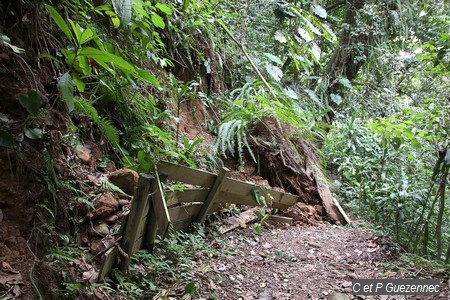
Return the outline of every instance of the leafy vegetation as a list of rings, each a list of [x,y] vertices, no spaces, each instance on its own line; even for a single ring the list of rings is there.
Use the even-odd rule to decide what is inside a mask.
[[[273,119],[277,125],[288,124],[302,138],[318,145],[329,170],[335,176],[336,196],[360,217],[365,217],[409,251],[447,266],[450,261],[450,215],[448,185],[450,161],[450,91],[449,4],[445,1],[372,1],[350,0],[292,1],[252,0],[244,1],[200,0],[180,1],[108,0],[104,1],[62,0],[31,3],[20,1],[19,7],[33,7],[42,13],[43,36],[37,56],[39,64],[48,65],[55,80],[48,100],[43,97],[38,86],[21,92],[17,99],[25,119],[17,131],[6,115],[1,114],[0,147],[14,148],[20,139],[43,141],[46,137],[47,115],[54,109],[67,115],[67,124],[73,135],[83,135],[78,125],[86,118],[95,126],[95,134],[107,143],[117,164],[148,173],[159,160],[166,159],[194,167],[199,165],[213,169],[221,164],[221,158],[236,157],[242,168],[246,162],[260,164],[254,145],[253,128],[267,118]],[[173,284],[190,295],[194,290],[191,266],[199,267],[198,254],[208,248],[203,239],[178,232],[169,240],[160,242],[160,251],[153,254],[141,253],[134,257],[130,277],[117,272],[114,284],[101,286],[106,290],[114,288],[124,297],[139,298]],[[50,196],[39,205],[52,224],[51,236],[57,236],[55,223],[57,207],[61,208],[57,193],[58,189],[69,190],[83,203],[92,205],[87,194],[68,181],[60,181],[47,151],[44,155],[45,172],[43,181]],[[216,137],[208,152],[203,150],[204,137],[189,139],[181,129],[181,105],[187,102],[206,111],[202,125]],[[54,248],[49,257],[63,263],[62,268],[87,255],[75,247]],[[22,61],[27,50],[16,46],[9,32],[0,33],[0,46]],[[70,298],[86,287],[66,279],[63,294]],[[118,188],[105,182],[98,185],[119,193]],[[261,211],[260,225],[268,216]],[[63,234],[58,237],[66,243],[69,239]]]
[[[243,166],[247,156],[256,163],[257,158],[250,144],[252,127],[266,117],[273,117],[298,129],[302,136],[322,143],[325,157],[330,157],[330,166],[342,177],[342,183],[339,193],[355,209],[389,232],[408,249],[445,260],[444,250],[448,245],[449,225],[446,193],[448,134],[448,43],[446,7],[444,3],[424,2],[417,6],[412,0],[403,4],[353,1],[346,4],[337,1],[277,3],[270,1],[225,2],[221,1],[189,1],[164,3],[141,1],[114,1],[100,6],[68,0],[57,6],[46,5],[47,10],[63,35],[51,36],[61,46],[59,55],[49,57],[66,70],[59,80],[59,89],[69,111],[74,110],[90,117],[107,139],[122,156],[125,165],[144,171],[150,170],[153,160],[167,158],[195,166],[194,149],[202,142],[178,138],[179,128],[164,125],[169,119],[179,123],[180,97],[198,97],[218,118],[215,129],[217,136],[212,148],[214,155],[236,156]],[[199,81],[200,91],[164,76],[157,69],[172,66],[189,71]],[[160,109],[162,90],[177,99],[178,113]],[[30,95],[21,102],[33,114],[38,107]],[[214,93],[221,92],[218,80],[232,88],[218,96],[220,100],[213,102]],[[114,102],[118,110],[114,114],[104,106]],[[159,78],[144,69],[148,66]],[[99,117],[100,111],[111,117]],[[238,66],[239,73],[231,71]]]

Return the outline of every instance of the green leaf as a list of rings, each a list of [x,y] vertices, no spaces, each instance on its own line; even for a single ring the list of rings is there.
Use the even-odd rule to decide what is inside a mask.
[[[167,5],[162,3],[158,3],[154,6],[163,12],[164,13],[168,15],[171,15],[172,13],[172,8]]]
[[[187,284],[184,290],[184,294],[193,295],[195,293],[196,289],[195,283],[193,282],[191,282]]]
[[[74,73],[73,76],[73,81],[79,92],[84,92],[85,90],[85,84],[79,76],[78,74]]]
[[[114,0],[112,1],[114,9],[116,13],[119,17],[122,23],[122,24],[127,25],[130,23],[132,16],[132,0]]]
[[[310,47],[310,51],[312,55],[312,56],[318,64],[321,56],[321,48],[315,43],[314,42],[311,48]]]
[[[275,32],[274,39],[281,43],[285,43],[287,42],[287,38],[285,36],[281,31],[278,30]]]
[[[61,52],[64,56],[66,60],[66,63],[71,66],[74,64],[76,56],[76,52],[75,54],[73,51],[66,49],[61,49]]]
[[[90,47],[85,47],[78,52],[78,56],[86,56],[90,57],[96,61],[100,64],[109,63],[118,68],[124,72],[130,74],[136,73],[136,67],[122,58],[114,54],[105,51]]]
[[[89,27],[82,32],[80,39],[80,45],[81,45],[91,40],[94,36],[94,33]]]
[[[307,42],[311,41],[314,37],[315,36],[309,33],[309,32],[304,29],[300,27],[297,30],[297,31],[302,38]]]
[[[275,81],[279,82],[283,76],[283,72],[282,71],[279,67],[271,65],[272,64],[267,64],[266,66],[266,70],[269,74]]]
[[[191,2],[191,0],[183,0],[183,9],[186,10],[190,4]]]
[[[35,116],[38,114],[41,106],[42,102],[41,98],[37,92],[33,90],[30,90],[26,95],[22,93],[19,97],[19,101],[22,106],[31,114]]]
[[[265,56],[271,61],[279,65],[282,65],[283,63],[280,58],[279,58],[276,56],[269,53],[264,53]]]
[[[262,225],[259,223],[255,223],[254,226],[254,230],[255,234],[260,235],[262,232]]]
[[[344,87],[351,88],[352,88],[352,84],[351,83],[348,79],[344,77],[340,77],[338,80],[340,84],[341,83]]]
[[[310,89],[304,89],[304,91],[308,94],[309,98],[315,102],[319,107],[323,108],[323,105],[320,99],[319,99],[314,91]]]
[[[150,72],[146,70],[138,70],[137,73],[136,78],[140,79],[144,81],[147,81],[151,83],[156,87],[158,88],[160,85],[159,81],[157,79],[154,75],[150,74]]]
[[[74,40],[72,34],[68,25],[64,20],[60,14],[51,6],[47,4],[45,5],[49,12],[52,18],[57,25],[70,41]]]
[[[145,151],[141,150],[138,153],[138,161],[140,166],[139,167],[140,170],[145,173],[149,172],[151,170],[152,164],[151,158]]]
[[[74,99],[73,83],[72,78],[69,73],[70,72],[66,72],[58,81],[58,88],[61,94],[62,98],[65,102],[68,108],[69,112],[73,111],[74,107],[74,102],[73,97]]]
[[[326,11],[322,6],[318,5],[314,4],[316,5],[312,5],[312,9],[315,14],[321,18],[325,19],[326,17],[327,19],[327,13]]]
[[[340,105],[342,102],[342,97],[340,95],[334,94],[332,93],[330,96],[331,100],[338,105]]]
[[[73,32],[75,34],[76,42],[79,44],[77,45],[81,45],[80,40],[81,40],[82,30],[81,26],[73,21],[69,19],[69,22],[72,28]]]
[[[14,144],[14,137],[8,132],[2,129],[0,129],[0,146],[3,147],[12,147]]]
[[[297,93],[293,90],[290,88],[285,88],[283,91],[285,95],[292,99],[297,100],[299,99]]]
[[[35,128],[31,129],[25,128],[24,130],[25,136],[29,138],[29,139],[36,140],[41,139],[43,135],[43,133],[42,129],[38,128]]]
[[[165,23],[162,17],[155,13],[152,13],[151,18],[153,24],[157,27],[163,29],[165,28]]]

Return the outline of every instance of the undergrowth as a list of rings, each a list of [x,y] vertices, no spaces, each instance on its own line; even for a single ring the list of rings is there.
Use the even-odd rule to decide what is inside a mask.
[[[175,232],[168,238],[164,240],[156,240],[155,249],[153,253],[142,250],[133,255],[130,262],[130,271],[129,276],[126,276],[117,269],[113,270],[112,276],[117,282],[117,289],[129,299],[134,299],[154,295],[162,291],[166,292],[168,291],[175,296],[181,297],[186,294],[193,295],[199,282],[198,276],[211,270],[211,266],[202,262],[208,258],[215,258],[228,252],[221,249],[222,241],[216,239],[212,241],[205,236],[204,227],[198,225],[193,227],[192,231],[188,233],[184,232]]]
[[[82,299],[100,295],[113,291],[118,299],[140,299],[144,297],[152,297],[159,293],[168,293],[175,299],[180,299],[185,295],[194,295],[200,281],[199,277],[211,270],[211,266],[202,262],[209,258],[215,258],[225,254],[235,254],[222,248],[224,242],[218,239],[211,239],[205,235],[204,227],[198,225],[192,227],[191,232],[174,232],[167,238],[163,240],[156,240],[153,254],[143,249],[131,257],[128,275],[114,268],[109,278],[103,283],[92,280],[95,276],[94,266],[94,257],[88,253],[88,249],[70,245],[51,248],[46,256],[46,260],[50,265],[58,268],[61,282],[60,288],[52,291],[52,295],[58,298]],[[77,274],[83,274],[80,279]]]

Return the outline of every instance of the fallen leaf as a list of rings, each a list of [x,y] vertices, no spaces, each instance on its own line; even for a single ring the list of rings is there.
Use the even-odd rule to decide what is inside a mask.
[[[94,270],[96,269],[92,268],[87,271],[83,272],[82,277],[82,281],[85,283],[94,283],[98,279],[99,273]]]
[[[211,280],[213,279],[210,279],[209,282],[209,286],[212,290],[216,290],[217,288],[216,284]]]
[[[268,243],[265,243],[261,246],[265,249],[268,249],[272,248],[272,245]]]
[[[8,271],[10,272],[14,272],[13,268],[5,261],[3,261],[2,264],[2,270]]]

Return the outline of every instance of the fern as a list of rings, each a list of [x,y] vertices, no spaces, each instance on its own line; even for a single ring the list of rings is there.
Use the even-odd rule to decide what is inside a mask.
[[[119,143],[119,133],[117,129],[113,124],[111,120],[101,117],[99,120],[98,124],[97,124],[102,132],[105,136],[108,141],[114,146],[117,146]]]
[[[97,111],[92,105],[92,104],[85,100],[80,98],[75,98],[75,107],[77,111],[82,113],[88,116],[96,123],[100,122],[99,121],[99,117]]]
[[[103,180],[98,183],[98,187],[99,186],[109,191],[114,192],[120,193],[124,195],[126,195],[126,193],[119,188],[119,187],[107,180]]]
[[[226,157],[226,154],[229,153],[234,157],[237,151],[238,158],[241,165],[244,161],[244,146],[250,154],[253,160],[256,162],[256,159],[248,142],[247,137],[247,133],[249,125],[249,122],[238,119],[232,119],[219,125],[218,130],[218,135],[216,139],[213,144],[213,150],[218,153]]]
[[[119,143],[119,133],[117,128],[113,125],[112,121],[104,117],[99,117],[96,109],[92,105],[92,104],[85,100],[80,98],[74,98],[75,102],[75,106],[76,110],[90,117],[95,124],[97,125],[102,133],[106,138],[113,146],[117,146]]]

